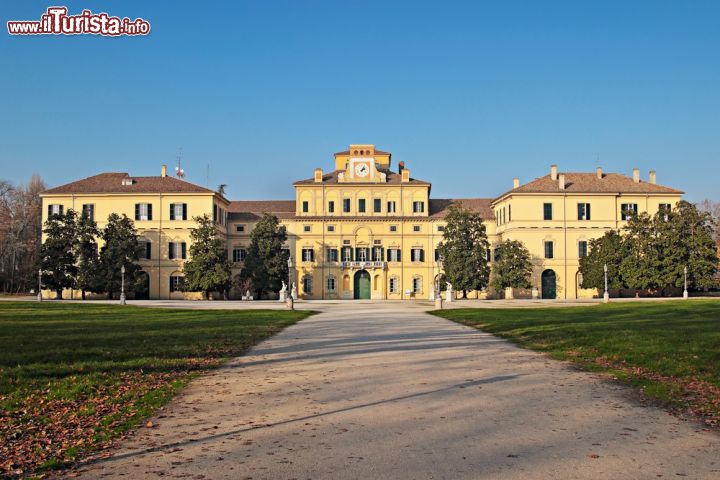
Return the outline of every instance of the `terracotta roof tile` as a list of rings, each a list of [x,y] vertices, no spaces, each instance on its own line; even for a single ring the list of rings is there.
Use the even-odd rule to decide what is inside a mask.
[[[553,180],[549,174],[502,194],[499,198],[512,193],[558,193],[562,192],[571,193],[651,193],[681,194],[685,192],[668,187],[642,181],[635,183],[632,178],[625,175],[614,173],[604,173],[600,179],[596,173],[561,173],[557,175],[565,175],[566,189],[560,191],[557,180]]]
[[[474,198],[470,199],[429,199],[429,214],[431,218],[444,218],[452,205],[459,205],[469,210],[479,213],[483,219],[489,220],[494,218],[494,212],[490,205],[493,199],[487,198]]]
[[[387,175],[385,183],[359,182],[344,182],[340,183],[338,180],[338,174],[346,170],[336,170],[323,175],[323,183],[330,184],[339,184],[366,185],[401,185],[401,174],[384,169],[380,169],[378,170]],[[416,185],[429,185],[429,182],[424,181],[411,178],[407,184]],[[314,178],[307,179],[294,182],[295,185],[315,184]]]
[[[94,193],[216,193],[211,190],[170,176],[132,177],[123,172],[109,172],[100,174],[53,188],[46,190],[43,194],[71,194]],[[123,178],[132,178],[133,183],[128,185],[122,183]]]
[[[293,218],[295,215],[295,200],[271,200],[269,201],[231,201],[228,207],[229,218],[232,222],[241,220],[248,221],[259,220],[266,212],[274,215],[281,219]]]

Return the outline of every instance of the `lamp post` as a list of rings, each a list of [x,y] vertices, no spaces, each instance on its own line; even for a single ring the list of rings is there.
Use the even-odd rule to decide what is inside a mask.
[[[287,304],[289,309],[294,310],[294,303],[292,283],[292,271],[293,265],[292,258],[290,255],[287,262],[288,268],[288,286],[290,289],[290,294],[288,295]]]
[[[121,268],[121,287],[120,304],[122,305],[126,305],[126,300],[124,288],[124,279],[125,269],[124,264]]]
[[[688,270],[686,265],[684,268],[684,286],[683,297],[684,299],[688,299],[689,295],[688,296],[687,283],[687,272]]]
[[[607,303],[609,302],[608,281],[608,269],[607,264],[604,264],[603,271],[604,269],[604,288],[603,303]]]
[[[38,269],[38,291],[37,300],[42,303],[42,269]]]

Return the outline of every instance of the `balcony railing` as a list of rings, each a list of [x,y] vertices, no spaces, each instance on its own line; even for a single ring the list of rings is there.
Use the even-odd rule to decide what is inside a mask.
[[[387,265],[387,263],[383,261],[341,261],[340,264],[342,268],[364,269],[371,268],[379,268],[384,269]]]

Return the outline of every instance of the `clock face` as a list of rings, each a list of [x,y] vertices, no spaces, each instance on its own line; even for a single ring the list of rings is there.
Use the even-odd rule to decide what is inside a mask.
[[[369,166],[364,163],[360,163],[362,164],[357,164],[355,167],[355,171],[356,175],[360,177],[364,177],[368,175],[370,172]]]

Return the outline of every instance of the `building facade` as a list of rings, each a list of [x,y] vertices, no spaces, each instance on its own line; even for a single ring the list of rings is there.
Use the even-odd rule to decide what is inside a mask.
[[[514,178],[513,188],[495,198],[431,199],[431,183],[412,177],[403,161],[393,170],[390,154],[369,145],[350,145],[349,149],[335,154],[331,172],[316,168],[312,177],[295,182],[295,201],[230,201],[216,192],[167,175],[164,166],[160,177],[132,177],[124,173],[104,173],[43,192],[43,221],[49,214],[69,208],[93,214],[101,229],[111,211],[134,218],[147,252],[140,263],[147,276],[147,288],[137,293],[140,298],[200,298],[198,294],[180,292],[177,287],[182,278],[182,264],[187,258],[193,216],[211,214],[222,237],[226,240],[234,275],[240,272],[253,227],[265,212],[277,216],[288,231],[288,246],[294,265],[292,275],[302,299],[432,299],[443,269],[436,251],[443,238],[446,214],[453,204],[478,212],[484,220],[491,246],[507,239],[520,240],[531,251],[534,267],[532,282],[544,298],[576,298],[597,296],[597,291],[579,289],[579,259],[588,252],[588,241],[623,225],[631,212],[654,212],[674,205],[683,196],[681,191],[657,184],[655,171],[644,182],[636,168],[631,177],[614,173],[562,173],[553,165],[548,174],[525,184]],[[482,298],[504,294],[490,290],[470,294]]]

